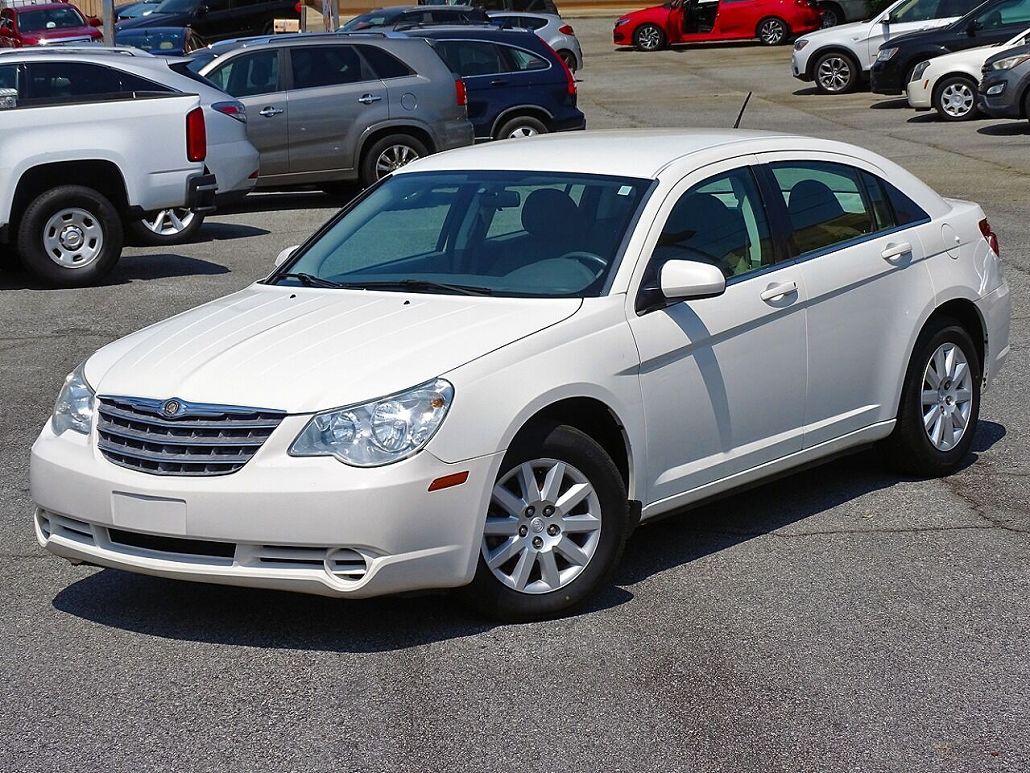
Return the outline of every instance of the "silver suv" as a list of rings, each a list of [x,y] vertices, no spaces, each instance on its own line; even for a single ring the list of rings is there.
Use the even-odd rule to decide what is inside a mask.
[[[301,34],[255,38],[216,44],[195,54],[189,67],[247,106],[249,139],[260,151],[259,189],[314,184],[331,191],[345,181],[357,180],[367,186],[397,168],[426,154],[472,144],[475,135],[468,120],[464,87],[425,40],[371,33],[357,34]]]

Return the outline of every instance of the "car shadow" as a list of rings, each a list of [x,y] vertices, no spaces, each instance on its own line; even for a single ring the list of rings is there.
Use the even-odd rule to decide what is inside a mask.
[[[442,592],[364,600],[342,600],[297,594],[175,581],[105,569],[67,586],[51,601],[56,610],[110,627],[161,638],[240,646],[362,653],[405,649],[428,643],[477,635],[498,625],[466,611],[452,593]],[[635,597],[629,587],[656,574],[769,533],[876,490],[892,486],[900,479],[884,471],[874,453],[866,451],[788,476],[640,528],[630,540],[613,584],[599,593],[574,616],[589,615],[626,604]],[[981,420],[967,465],[1005,436],[1004,426]]]
[[[872,109],[885,110],[892,109],[905,109],[910,108],[906,97],[901,97],[878,101],[870,104],[868,108]]]
[[[225,223],[206,221],[199,230],[196,238],[189,242],[193,244],[215,241],[225,241],[266,235],[270,233],[267,229],[246,225],[231,223]]]
[[[238,201],[219,206],[218,215],[224,215],[314,209],[331,209],[340,207],[360,192],[360,187],[356,186],[352,189],[346,188],[338,195],[331,195],[320,191],[282,191],[253,193]]]
[[[977,129],[978,133],[991,136],[1021,136],[1030,134],[1030,123],[1025,120],[1014,120],[1002,123],[994,124]]]
[[[201,259],[175,254],[163,254],[123,255],[110,274],[101,282],[96,285],[101,287],[125,284],[135,281],[145,281],[175,277],[207,275],[217,275],[229,273],[229,268],[224,265]],[[19,269],[0,273],[0,290],[46,290],[53,289],[47,284],[24,271]]]

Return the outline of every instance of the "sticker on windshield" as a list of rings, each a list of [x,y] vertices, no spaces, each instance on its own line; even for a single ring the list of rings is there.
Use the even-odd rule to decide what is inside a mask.
[[[632,186],[628,185],[623,185],[618,191],[617,195],[621,196],[625,196],[629,195],[632,191]]]

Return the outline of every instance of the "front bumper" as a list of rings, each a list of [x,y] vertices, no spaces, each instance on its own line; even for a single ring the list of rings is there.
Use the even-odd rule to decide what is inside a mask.
[[[813,79],[808,74],[805,66],[801,61],[797,51],[795,51],[791,57],[791,72],[793,77],[805,82],[809,82]]]
[[[902,93],[905,86],[901,69],[898,62],[899,54],[886,61],[875,61],[870,71],[871,77],[871,92],[886,95],[897,95]]]
[[[633,25],[629,23],[613,28],[613,44],[616,46],[627,46],[633,44],[632,37],[632,31]]]
[[[922,110],[931,108],[931,93],[929,87],[929,80],[925,78],[909,82],[906,87],[906,95],[909,106],[915,109]]]
[[[48,551],[72,560],[177,579],[305,592],[333,596],[366,597],[412,590],[460,586],[472,580],[478,559],[483,523],[500,453],[450,465],[426,451],[387,467],[364,469],[349,467],[331,458],[289,458],[287,448],[308,417],[288,417],[242,470],[229,475],[196,478],[157,476],[115,466],[97,450],[95,438],[68,432],[58,437],[47,423],[32,449],[30,476],[37,539]],[[434,479],[466,470],[469,474],[466,483],[432,492],[427,488]]]
[[[215,199],[217,187],[217,182],[214,174],[205,174],[192,177],[188,180],[186,201],[189,209],[198,213],[207,213],[215,210]]]
[[[984,77],[979,86],[978,99],[978,105],[987,115],[997,118],[1022,118],[1022,107],[1018,88],[1012,88],[1013,84],[1009,80],[1004,73],[998,74],[990,73]],[[1002,92],[990,95],[985,92],[995,86],[1002,86]]]

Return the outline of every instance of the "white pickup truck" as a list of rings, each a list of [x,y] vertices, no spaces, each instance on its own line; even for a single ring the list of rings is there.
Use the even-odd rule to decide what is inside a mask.
[[[124,220],[157,210],[186,207],[200,212],[213,210],[216,183],[214,176],[205,172],[207,145],[205,119],[198,95],[175,93],[141,93],[81,96],[69,94],[39,100],[18,98],[18,89],[0,88],[0,255],[12,259],[15,252],[27,270],[50,285],[66,287],[94,284],[109,272],[122,254]]]

